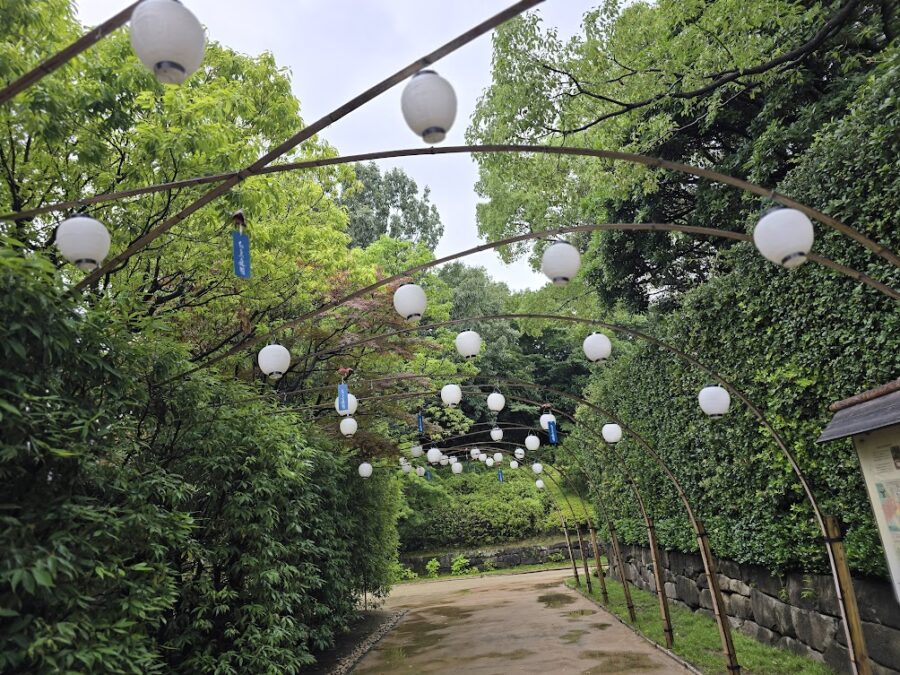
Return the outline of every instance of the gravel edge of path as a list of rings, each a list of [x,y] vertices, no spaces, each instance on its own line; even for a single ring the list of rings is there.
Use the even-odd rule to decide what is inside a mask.
[[[371,633],[363,640],[345,657],[338,662],[328,675],[347,675],[352,672],[358,663],[381,639],[387,635],[408,612],[408,608],[394,613],[385,620]]]

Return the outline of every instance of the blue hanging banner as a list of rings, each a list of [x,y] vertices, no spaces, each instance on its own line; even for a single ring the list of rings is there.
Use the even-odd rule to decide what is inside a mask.
[[[417,417],[417,425],[419,434],[424,434],[424,418],[422,413],[419,413]]]
[[[245,279],[250,278],[251,274],[250,246],[249,235],[241,231],[232,230],[233,252],[233,261],[234,273],[237,277]]]
[[[504,482],[504,475],[502,470],[498,470],[498,481],[500,482]]]
[[[338,408],[339,412],[349,411],[349,392],[348,385],[344,383],[338,384]]]
[[[557,424],[555,421],[550,421],[548,424],[548,431],[550,443],[554,445],[558,443],[558,439]]]
[[[431,481],[432,479],[432,474],[430,470],[426,470],[425,475],[426,480]]]

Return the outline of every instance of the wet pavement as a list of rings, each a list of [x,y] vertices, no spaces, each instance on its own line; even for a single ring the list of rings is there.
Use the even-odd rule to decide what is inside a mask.
[[[352,672],[356,675],[371,675],[387,673],[481,673],[490,675],[514,673],[575,673],[586,675],[605,673],[689,673],[683,667],[649,644],[609,614],[563,584],[571,571],[556,570],[529,574],[463,578],[449,581],[400,585],[395,588],[386,605],[387,610],[410,609],[405,617],[358,664]]]

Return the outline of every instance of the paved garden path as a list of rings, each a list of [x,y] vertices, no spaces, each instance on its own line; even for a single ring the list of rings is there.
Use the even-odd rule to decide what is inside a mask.
[[[396,587],[387,603],[387,609],[410,609],[401,622],[364,657],[353,671],[354,675],[370,675],[384,673],[482,673],[486,674],[539,673],[546,675],[566,673],[590,674],[607,673],[688,673],[686,669],[636,635],[609,614],[563,584],[571,571],[555,570],[528,574],[464,578],[438,582],[407,584]]]

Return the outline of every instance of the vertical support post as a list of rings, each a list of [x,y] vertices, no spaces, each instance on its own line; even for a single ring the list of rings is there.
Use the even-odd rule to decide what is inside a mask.
[[[838,598],[845,624],[848,640],[849,653],[853,670],[856,675],[872,675],[863,633],[861,619],[843,544],[843,533],[839,522],[835,516],[824,515],[823,518],[826,535],[826,542],[838,585]]]
[[[615,527],[612,521],[608,519],[608,526],[610,533],[610,541],[615,559],[615,563],[618,568],[621,581],[631,623],[636,623],[636,613],[627,579],[625,575],[624,560],[622,556],[618,541]]]
[[[608,605],[609,601],[604,572],[603,570],[600,551],[596,534],[596,530],[592,523],[589,522],[589,528],[590,536],[594,553],[595,563],[598,578],[600,586],[602,601],[604,605]]]
[[[660,612],[661,617],[663,621],[663,629],[667,648],[672,649],[674,642],[674,636],[664,583],[664,579],[658,547],[653,519],[648,516],[647,523],[649,542],[654,570],[654,575]]]
[[[566,522],[561,510],[557,508],[560,518],[572,566],[574,575],[576,581],[576,585],[580,587],[580,578],[572,547],[569,533]]]
[[[578,537],[584,572],[588,594],[593,598],[593,591],[585,548],[585,544],[580,523],[576,521],[575,525],[575,529]]]
[[[724,603],[718,579],[718,574],[708,541],[708,535],[702,522],[698,519],[694,519],[694,526],[707,578],[713,606],[713,611],[716,617],[724,652],[728,663],[727,668],[729,672],[738,675],[740,670],[735,651],[730,628],[730,623],[724,608]]]

